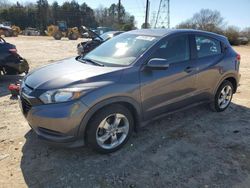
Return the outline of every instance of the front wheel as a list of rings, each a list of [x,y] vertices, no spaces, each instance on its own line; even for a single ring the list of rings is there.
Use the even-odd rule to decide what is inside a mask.
[[[68,35],[68,39],[71,40],[77,40],[78,38],[78,34],[76,33],[71,33]]]
[[[87,142],[90,147],[96,151],[102,153],[110,153],[115,151],[121,148],[128,140],[133,131],[134,123],[133,117],[128,109],[121,105],[116,104],[104,108],[98,112],[92,117],[87,130]]]
[[[233,86],[231,82],[227,80],[225,80],[220,86],[218,89],[214,98],[214,100],[210,105],[210,106],[212,110],[217,112],[221,112],[227,109],[227,108],[230,104],[232,99],[233,94],[233,90],[234,90]]]
[[[62,36],[63,36],[61,32],[59,31],[55,33],[54,34],[53,36],[55,40],[61,40]]]
[[[4,33],[4,36],[7,37],[11,37],[12,33],[8,30],[7,29]]]

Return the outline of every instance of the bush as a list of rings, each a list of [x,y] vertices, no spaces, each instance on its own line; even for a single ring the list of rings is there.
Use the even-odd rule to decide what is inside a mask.
[[[233,26],[229,26],[224,32],[224,34],[228,39],[231,45],[240,45],[240,39],[239,41],[240,34],[239,29],[237,27]]]
[[[248,38],[248,41],[250,41],[250,27],[245,28],[241,33],[241,36]]]

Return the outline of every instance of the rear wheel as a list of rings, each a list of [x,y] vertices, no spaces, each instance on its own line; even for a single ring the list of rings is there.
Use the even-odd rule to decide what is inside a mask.
[[[89,123],[87,131],[87,142],[89,146],[96,151],[102,153],[108,153],[113,152],[117,150],[123,146],[128,140],[131,135],[134,126],[134,122],[133,117],[128,109],[121,105],[117,104],[106,107],[98,112],[94,115]]]
[[[223,81],[223,82],[218,89],[214,98],[214,100],[210,105],[210,106],[212,110],[217,112],[221,112],[227,109],[231,102],[233,94],[234,89],[232,83],[229,81],[227,80]]]

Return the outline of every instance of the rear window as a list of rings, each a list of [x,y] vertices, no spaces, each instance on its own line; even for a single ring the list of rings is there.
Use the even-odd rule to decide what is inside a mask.
[[[218,40],[203,36],[195,36],[196,45],[197,53],[198,58],[206,57],[209,56],[221,54],[221,45],[219,40],[218,42]]]

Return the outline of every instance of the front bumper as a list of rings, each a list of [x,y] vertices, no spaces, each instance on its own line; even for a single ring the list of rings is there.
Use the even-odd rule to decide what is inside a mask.
[[[20,107],[24,115],[30,126],[35,132],[38,136],[40,138],[46,141],[55,145],[62,145],[70,147],[74,147],[84,145],[84,135],[78,132],[83,118],[87,111],[88,111],[88,107],[80,101],[74,101],[62,103],[54,104],[37,104],[33,101],[38,100],[31,97],[21,94],[19,101]]]

